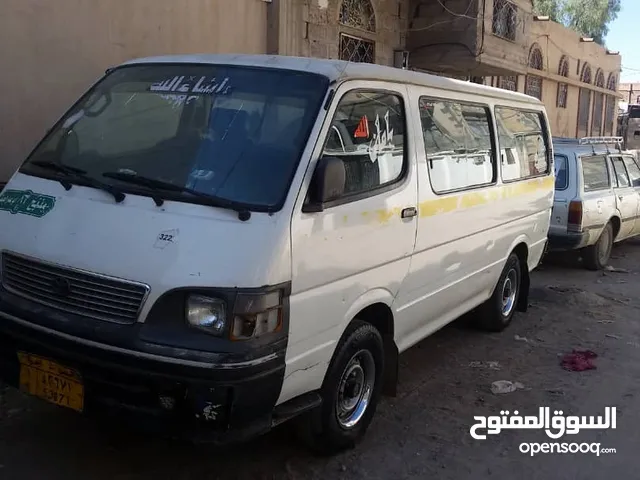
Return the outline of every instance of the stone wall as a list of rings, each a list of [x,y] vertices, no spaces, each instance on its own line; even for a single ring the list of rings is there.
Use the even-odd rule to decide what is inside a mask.
[[[343,33],[369,40],[375,41],[375,63],[386,65],[393,65],[393,54],[395,49],[404,49],[406,33],[409,0],[370,0],[375,13],[375,33],[347,26],[340,23],[339,16],[342,0],[300,0],[302,4],[302,18],[304,25],[303,39],[300,43],[298,55],[305,56],[336,59],[340,58],[339,44],[340,34]]]

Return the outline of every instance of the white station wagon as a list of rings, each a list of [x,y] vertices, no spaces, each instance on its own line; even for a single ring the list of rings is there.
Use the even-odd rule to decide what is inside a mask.
[[[549,234],[549,250],[580,250],[586,267],[595,270],[604,268],[609,260],[613,243],[621,241],[640,234],[640,169],[634,154],[620,150],[622,137],[588,137],[579,140],[558,138],[553,139],[556,178],[554,204]]]

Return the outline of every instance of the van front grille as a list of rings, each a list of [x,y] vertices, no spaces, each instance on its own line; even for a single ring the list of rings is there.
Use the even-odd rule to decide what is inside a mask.
[[[19,255],[2,252],[2,285],[6,290],[29,300],[66,312],[106,321],[130,325],[136,321],[150,288],[143,284],[132,282],[44,262]]]

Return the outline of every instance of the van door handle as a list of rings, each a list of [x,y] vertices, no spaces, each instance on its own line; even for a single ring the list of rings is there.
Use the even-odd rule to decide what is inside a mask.
[[[625,196],[619,195],[618,197],[620,201],[623,201],[624,197]]]
[[[415,207],[406,207],[408,208],[404,208],[401,212],[401,218],[405,219],[406,218],[411,218],[417,216],[417,208]]]

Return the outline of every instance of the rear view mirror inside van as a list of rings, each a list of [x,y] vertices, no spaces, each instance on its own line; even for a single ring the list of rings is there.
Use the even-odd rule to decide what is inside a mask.
[[[317,212],[321,211],[326,203],[339,198],[344,194],[346,178],[346,172],[344,164],[342,160],[336,157],[323,157],[319,160],[313,176],[309,192],[308,202],[304,209],[305,212]]]

